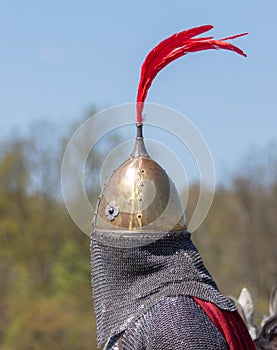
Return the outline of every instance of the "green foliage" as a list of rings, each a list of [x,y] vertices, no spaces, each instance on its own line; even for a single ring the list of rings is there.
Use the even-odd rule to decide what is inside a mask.
[[[268,313],[267,306],[271,288],[277,282],[277,256],[276,251],[277,239],[276,224],[277,202],[277,186],[276,159],[275,146],[263,153],[262,158],[252,153],[251,164],[245,164],[239,174],[233,177],[233,182],[231,187],[227,189],[223,187],[216,190],[214,201],[208,216],[203,224],[193,237],[208,268],[217,281],[220,288],[225,294],[237,296],[243,286],[247,287],[253,295],[258,311],[258,316]]]
[[[77,293],[85,281],[89,281],[90,275],[90,263],[88,255],[85,256],[88,258],[82,257],[81,251],[78,247],[74,241],[72,242],[66,242],[62,248],[59,255],[52,265],[52,278],[53,288],[56,293],[68,293],[72,292]]]
[[[60,174],[61,156],[62,152],[60,148],[49,150],[51,157],[47,155],[43,142],[43,138],[23,138],[19,136],[1,145],[0,160],[0,272],[1,276],[0,287],[0,350],[81,349],[96,349],[96,329],[92,303],[90,276],[90,257],[89,238],[79,231],[70,218],[57,193]],[[56,178],[49,175],[57,173]]]
[[[36,298],[24,302],[24,307],[18,304],[17,309],[20,310],[15,316],[6,331],[2,344],[1,349],[33,350],[58,349],[70,349],[74,350],[85,349],[92,349],[95,342],[95,326],[91,310],[83,308],[78,301],[78,300],[68,293],[60,297]]]

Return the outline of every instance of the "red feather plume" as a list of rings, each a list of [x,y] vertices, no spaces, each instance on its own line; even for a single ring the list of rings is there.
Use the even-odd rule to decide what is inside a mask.
[[[244,33],[224,38],[215,41],[212,37],[196,38],[194,37],[212,29],[213,25],[205,25],[198,27],[192,28],[175,34],[162,41],[150,51],[141,67],[141,73],[137,97],[137,124],[141,126],[143,119],[142,114],[145,100],[149,89],[153,80],[160,70],[161,70],[171,62],[182,56],[186,55],[187,53],[211,49],[221,49],[230,50],[246,57],[246,55],[242,50],[226,41],[245,35],[249,33]]]

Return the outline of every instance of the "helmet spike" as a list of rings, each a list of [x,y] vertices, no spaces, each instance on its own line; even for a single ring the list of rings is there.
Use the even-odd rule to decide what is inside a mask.
[[[138,137],[142,138],[143,136],[143,124],[141,123],[142,124],[137,124],[137,139]]]

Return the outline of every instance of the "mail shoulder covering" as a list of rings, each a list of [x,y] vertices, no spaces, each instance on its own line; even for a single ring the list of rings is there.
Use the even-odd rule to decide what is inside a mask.
[[[126,331],[121,335],[117,335],[111,338],[106,345],[105,350],[120,350],[119,341],[120,336],[123,338],[120,341],[123,350],[159,350],[163,349],[172,350],[200,350],[208,349],[227,350],[229,348],[224,337],[221,333],[214,325],[206,314],[191,297],[185,296],[167,297],[151,308],[142,316],[130,325]]]

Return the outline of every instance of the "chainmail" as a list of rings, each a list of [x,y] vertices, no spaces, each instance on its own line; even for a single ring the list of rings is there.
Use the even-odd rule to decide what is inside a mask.
[[[190,234],[185,231],[167,234],[164,238],[145,246],[129,248],[120,248],[101,243],[92,237],[91,243],[92,265],[92,278],[94,297],[94,307],[96,315],[98,342],[99,346],[104,341],[125,331],[124,337],[126,342],[128,332],[132,324],[138,320],[146,327],[147,317],[151,317],[154,306],[167,297],[188,296],[193,296],[213,303],[222,309],[233,311],[237,308],[218,291],[216,284],[206,269],[196,248],[190,239]],[[196,314],[196,305],[190,304],[197,323],[200,311],[198,305]],[[180,312],[173,304],[171,319],[175,318],[175,311],[180,318]],[[153,322],[153,328],[157,322],[167,323],[167,318],[161,314],[159,321]],[[200,318],[206,325],[201,312]],[[137,349],[129,346],[125,349]],[[183,318],[187,317],[185,311]],[[225,349],[223,346],[218,349]],[[153,345],[150,349],[154,349]]]
[[[147,349],[156,350],[160,350],[164,349],[169,350],[202,350],[207,349],[228,350],[229,348],[224,337],[213,324],[203,310],[189,297],[183,296],[177,297],[166,297],[151,308],[142,316],[137,320],[129,325],[122,337],[122,347],[125,350],[143,350]],[[120,334],[111,338],[105,346],[104,350],[120,350],[119,341]]]

